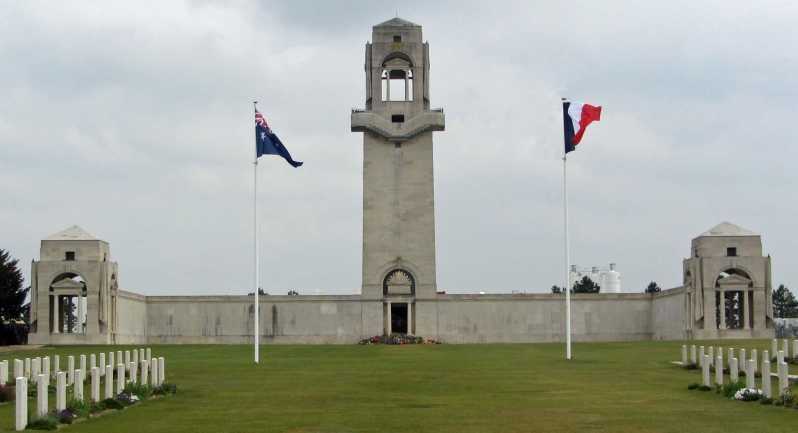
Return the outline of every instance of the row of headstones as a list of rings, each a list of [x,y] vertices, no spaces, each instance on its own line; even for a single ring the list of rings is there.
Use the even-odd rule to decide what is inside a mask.
[[[35,384],[40,374],[44,374],[49,378],[55,378],[60,369],[60,355],[54,355],[52,361],[52,368],[50,356],[29,358],[23,360],[15,359],[13,366],[13,378],[24,377]],[[96,367],[98,358],[102,377],[104,373],[103,367],[107,365],[116,365],[115,359],[124,364],[127,372],[131,363],[139,364],[139,359],[144,360],[152,359],[151,348],[132,350],[109,352],[106,359],[106,353],[90,354],[88,360],[88,368]],[[8,360],[2,360],[0,364],[0,386],[9,382],[10,365]],[[69,355],[67,359],[67,368],[66,368],[68,383],[72,384],[75,380],[74,375],[76,361],[75,356]],[[87,369],[87,357],[82,353],[79,357],[79,369],[85,373]]]
[[[715,357],[714,347],[710,346],[705,352],[705,346],[699,346],[697,355],[696,345],[691,345],[690,350],[690,360],[693,365],[698,365],[702,370],[703,385],[712,386],[710,371],[713,367],[715,371],[715,385],[722,386],[724,382],[724,372],[723,349],[719,346]],[[728,363],[730,382],[738,382],[740,373],[744,372],[746,379],[746,388],[756,389],[756,376],[758,369],[758,358],[756,349],[752,349],[750,353],[751,357],[747,358],[745,349],[739,349],[739,359],[734,356],[734,348],[728,348]],[[790,358],[785,350],[776,351],[777,374],[780,397],[789,392],[789,369],[786,360]],[[766,398],[773,398],[771,386],[771,360],[769,352],[765,350],[762,354],[761,379],[761,391]],[[687,356],[688,350],[687,345],[682,345],[682,364],[687,366]],[[783,348],[788,348],[787,340],[784,340]],[[773,347],[777,347],[776,339],[773,339]],[[798,340],[794,340],[794,347],[798,347]]]
[[[139,375],[141,385],[161,386],[165,380],[165,358],[144,358],[140,361],[129,361],[127,365],[122,363],[116,365],[116,382],[114,376],[113,366],[109,364],[104,367],[91,366],[90,372],[91,402],[100,402],[100,387],[101,377],[105,376],[104,399],[113,398],[123,392],[127,383],[137,383]],[[16,377],[15,426],[17,431],[23,430],[27,427],[28,419],[28,387],[29,381],[37,386],[36,396],[37,406],[36,415],[42,416],[48,413],[48,397],[49,375],[44,372],[40,372],[33,381],[23,375]],[[75,369],[65,372],[60,372],[55,373],[56,383],[56,410],[60,412],[66,408],[66,390],[69,385],[73,387],[72,394],[75,399],[83,401],[84,397],[83,389],[86,378],[85,369]],[[129,380],[125,380],[127,371]],[[149,348],[145,354],[150,354]],[[114,394],[114,381],[116,385]],[[71,377],[72,383],[68,383]]]

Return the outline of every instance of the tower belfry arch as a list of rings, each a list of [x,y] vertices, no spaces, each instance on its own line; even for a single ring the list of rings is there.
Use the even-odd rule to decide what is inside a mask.
[[[372,40],[365,47],[366,100],[364,109],[352,110],[351,131],[363,133],[363,238],[362,293],[363,299],[383,301],[385,332],[391,332],[394,324],[402,325],[402,332],[414,333],[415,301],[436,297],[436,275],[433,154],[433,131],[445,130],[445,117],[442,109],[431,109],[429,90],[429,44],[423,41],[421,26],[397,17],[373,27]],[[393,311],[406,316],[406,324],[391,317]]]

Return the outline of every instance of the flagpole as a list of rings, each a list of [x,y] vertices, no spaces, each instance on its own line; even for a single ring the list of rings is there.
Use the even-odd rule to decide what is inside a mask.
[[[566,359],[571,360],[571,313],[570,290],[570,271],[569,242],[568,219],[568,207],[567,184],[567,153],[563,153],[563,192],[564,214],[564,250],[565,260],[564,285],[566,309]]]
[[[258,167],[257,146],[255,146],[255,156],[253,164],[254,170],[254,193],[253,198],[254,252],[254,286],[255,290],[254,297],[254,347],[254,362],[259,365],[259,341],[260,337],[259,322],[259,257],[258,224],[257,189],[258,183],[257,179]],[[257,101],[253,101],[253,107],[257,113]]]

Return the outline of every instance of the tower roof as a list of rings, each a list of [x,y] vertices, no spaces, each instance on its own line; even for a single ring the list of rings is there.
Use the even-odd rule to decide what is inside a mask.
[[[759,234],[729,222],[722,222],[709,230],[699,235],[698,237],[716,237],[739,236],[759,236]]]
[[[73,225],[57,233],[51,235],[43,239],[49,241],[54,240],[100,240],[86,231],[77,225]]]
[[[420,27],[420,25],[413,23],[398,17],[396,17],[376,25],[375,27]]]

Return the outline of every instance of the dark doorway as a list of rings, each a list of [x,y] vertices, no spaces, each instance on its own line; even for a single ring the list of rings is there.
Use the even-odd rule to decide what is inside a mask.
[[[391,329],[392,333],[397,334],[408,334],[407,324],[408,326],[408,305],[405,303],[391,303]]]

